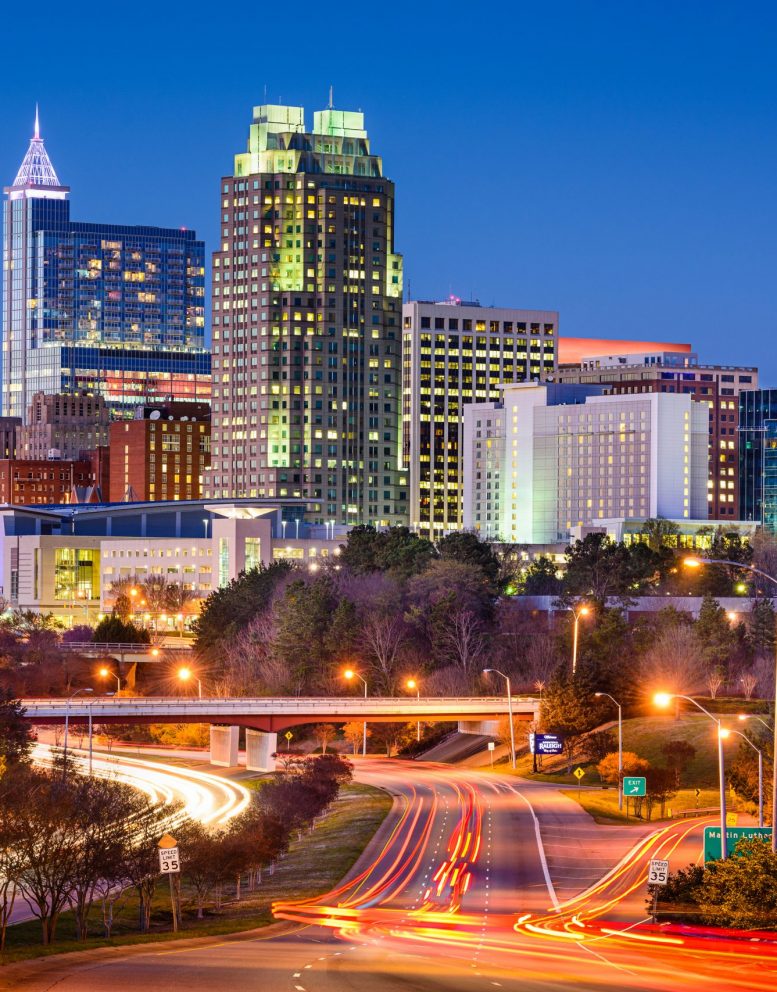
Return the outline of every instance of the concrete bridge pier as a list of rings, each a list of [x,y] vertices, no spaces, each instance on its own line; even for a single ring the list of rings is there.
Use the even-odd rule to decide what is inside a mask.
[[[238,766],[239,726],[212,724],[210,728],[210,763],[222,767],[234,767]]]
[[[460,720],[458,723],[458,733],[480,735],[498,737],[499,720]]]
[[[246,770],[269,772],[275,771],[276,763],[274,755],[277,750],[277,734],[246,728]]]

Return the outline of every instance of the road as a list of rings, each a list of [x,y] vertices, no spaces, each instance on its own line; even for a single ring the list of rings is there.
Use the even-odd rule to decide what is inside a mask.
[[[244,810],[250,802],[250,791],[238,782],[200,770],[125,755],[113,755],[96,751],[93,756],[93,773],[98,776],[111,778],[130,784],[148,794],[152,800],[180,804],[180,811],[173,814],[160,824],[160,832],[175,830],[176,825],[185,819],[194,819],[206,824],[221,825]],[[11,919],[12,924],[34,917],[27,903],[19,895]],[[52,749],[46,744],[38,743],[33,751],[33,758],[38,764],[49,765],[52,759]],[[73,748],[68,750],[69,762],[80,765],[86,772],[88,759],[86,751]]]
[[[358,765],[358,779],[388,788],[397,798],[396,809],[342,886],[315,902],[276,904],[276,917],[289,921],[287,933],[263,933],[188,942],[183,945],[127,948],[81,959],[61,958],[13,978],[18,992],[124,992],[211,991],[220,987],[277,992],[450,992],[501,988],[525,992],[557,990],[658,990],[672,992],[712,984],[721,990],[774,989],[777,961],[771,946],[732,941],[705,941],[628,928],[644,917],[646,863],[652,855],[668,857],[677,863],[698,850],[699,822],[671,824],[638,839],[621,860],[613,847],[611,870],[597,883],[571,898],[556,891],[540,830],[564,821],[570,832],[587,822],[585,814],[551,789],[485,773],[372,760]]]

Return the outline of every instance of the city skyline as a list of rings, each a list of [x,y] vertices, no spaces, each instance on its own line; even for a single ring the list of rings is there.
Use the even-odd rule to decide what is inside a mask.
[[[392,72],[390,83],[366,70],[370,53],[359,53],[337,67],[346,42],[332,36],[328,59],[314,56],[314,40],[324,15],[311,14],[311,40],[299,43],[300,71],[290,89],[281,53],[267,53],[258,79],[255,64],[228,66],[219,28],[208,46],[201,26],[181,27],[181,39],[202,46],[202,73],[194,80],[175,76],[183,55],[171,50],[161,93],[123,83],[81,101],[84,83],[57,75],[61,54],[44,37],[40,72],[20,86],[17,55],[12,54],[0,73],[15,74],[14,99],[0,109],[0,128],[7,138],[0,159],[6,182],[18,167],[18,148],[31,134],[35,100],[40,100],[42,128],[63,181],[76,188],[77,215],[107,218],[114,198],[125,201],[120,223],[155,223],[194,227],[212,250],[219,220],[213,205],[217,181],[229,168],[228,148],[240,147],[246,113],[265,100],[324,106],[332,84],[335,108],[364,109],[398,188],[397,239],[407,259],[406,286],[412,299],[444,299],[450,292],[488,304],[558,309],[567,335],[690,340],[707,362],[761,364],[765,386],[777,382],[777,361],[731,350],[732,331],[771,333],[776,315],[768,284],[775,255],[770,233],[774,202],[769,182],[776,149],[772,123],[773,69],[757,56],[774,32],[774,14],[766,12],[755,39],[746,20],[713,4],[704,22],[674,11],[670,33],[659,15],[600,11],[587,16],[565,4],[565,16],[550,23],[542,13],[512,15],[504,26],[520,29],[521,45],[513,46],[514,32],[487,34],[486,25],[468,25],[467,79],[455,84],[455,46],[447,52],[445,42],[464,28],[455,16],[436,24],[433,12],[415,13],[411,38],[398,36],[403,17],[380,30],[383,43],[397,43],[396,64],[413,60],[424,68],[409,79]],[[455,190],[462,187],[472,163],[484,166],[485,181],[466,214],[453,209]],[[156,47],[133,36],[131,42],[139,70],[149,64]],[[128,42],[117,37],[114,51],[129,57]],[[747,37],[748,61],[738,59]],[[160,170],[176,181],[159,183]],[[99,131],[100,157],[93,153]]]

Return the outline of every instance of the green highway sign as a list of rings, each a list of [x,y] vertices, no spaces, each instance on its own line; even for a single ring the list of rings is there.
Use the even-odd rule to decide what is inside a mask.
[[[766,842],[771,839],[772,829],[765,827],[727,827],[726,832],[727,852],[733,855],[738,842],[743,839],[759,838]],[[720,859],[721,855],[721,827],[704,827],[704,861]]]
[[[626,797],[646,797],[646,778],[642,776],[625,776],[623,780],[623,795]]]

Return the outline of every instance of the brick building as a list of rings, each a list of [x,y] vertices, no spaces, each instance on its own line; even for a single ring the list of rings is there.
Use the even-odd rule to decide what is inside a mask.
[[[200,499],[203,473],[210,463],[210,434],[209,405],[199,403],[172,403],[166,405],[139,407],[134,420],[111,423],[109,466],[111,502]]]
[[[16,505],[58,505],[77,502],[89,502],[93,493],[95,481],[92,464],[89,460],[42,460],[0,459],[0,503]]]

